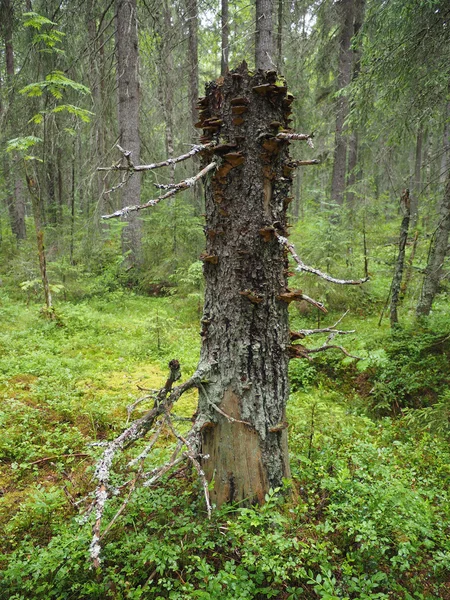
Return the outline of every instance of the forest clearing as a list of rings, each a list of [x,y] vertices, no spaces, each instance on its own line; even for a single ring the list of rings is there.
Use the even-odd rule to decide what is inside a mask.
[[[252,2],[113,0],[0,0],[0,531],[0,600],[86,599],[325,600],[450,600],[450,313],[449,309],[450,157],[450,6],[441,0],[256,0]]]

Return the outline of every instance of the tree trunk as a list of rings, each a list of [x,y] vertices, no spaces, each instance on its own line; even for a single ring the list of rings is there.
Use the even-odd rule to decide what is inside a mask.
[[[273,0],[256,0],[256,25],[255,48],[255,61],[256,69],[270,70],[276,68],[272,59],[273,53]]]
[[[282,51],[283,35],[283,0],[278,0],[277,28],[277,60],[276,58],[277,68],[278,72],[282,73],[283,61]]]
[[[401,200],[401,206],[404,214],[401,225],[399,239],[399,249],[394,276],[392,283],[392,287],[390,311],[390,320],[391,328],[394,328],[398,323],[398,316],[397,309],[401,288],[404,267],[405,251],[408,235],[410,219],[410,201],[409,190],[404,190]]]
[[[443,134],[443,150],[441,159],[440,180],[441,183],[445,183],[447,176],[447,172],[450,167],[450,159],[449,161],[450,153],[450,100],[448,100],[446,104],[445,117],[444,129]],[[449,87],[449,94],[450,92],[450,85]]]
[[[450,171],[447,175],[447,181],[445,191],[439,209],[439,221],[431,243],[431,248],[425,274],[422,292],[416,311],[417,316],[425,316],[429,314],[431,309],[434,298],[438,290],[444,261],[447,254],[450,228]]]
[[[423,126],[419,124],[416,141],[414,169],[414,177],[413,192],[411,200],[411,226],[414,230],[418,221],[418,214],[419,198],[421,191],[422,153],[424,135]]]
[[[347,187],[352,188],[360,178],[360,170],[358,165],[359,141],[359,134],[357,129],[353,128],[348,141]],[[365,11],[365,0],[355,0],[355,13],[354,20],[353,35],[357,36],[363,24]],[[359,77],[361,62],[361,47],[353,51],[353,73],[352,78],[354,82]],[[347,191],[346,199],[349,209],[354,209],[355,192],[351,189]]]
[[[229,9],[228,0],[221,0],[221,75],[224,76],[228,72],[229,66]]]
[[[4,35],[5,50],[6,79],[8,87],[8,133],[15,134],[17,125],[16,121],[17,117],[13,103],[14,99],[14,95],[12,87],[15,74],[14,59],[13,36],[14,9],[11,0],[3,0],[0,13]],[[21,170],[16,168],[13,162],[18,162],[14,159],[4,161],[8,163],[6,171],[8,194],[7,201],[10,218],[12,232],[18,240],[22,240],[26,238],[25,206],[25,202],[21,177]]]
[[[192,126],[194,128],[197,121],[197,105],[199,92],[198,87],[198,10],[197,0],[187,0],[187,11],[189,35],[188,42],[189,40],[189,84],[190,102]]]
[[[331,197],[332,201],[342,206],[346,180],[347,148],[347,141],[344,124],[349,112],[349,103],[347,97],[341,95],[336,99],[335,109],[336,113],[335,130],[335,142],[332,178]],[[337,92],[346,87],[350,83],[352,74],[353,56],[351,48],[351,42],[354,31],[354,0],[339,0],[336,4],[338,11],[340,24],[339,45],[339,59],[337,83]]]
[[[116,0],[116,38],[117,60],[118,106],[119,143],[125,150],[131,152],[131,159],[134,164],[140,164],[139,107],[138,50],[136,0]],[[141,227],[140,222],[135,215],[130,215],[128,227],[124,228],[122,240],[123,251],[128,257],[127,262],[132,266],[139,263],[140,259],[141,239]],[[122,207],[140,203],[141,179],[139,173],[135,173],[123,190],[122,197]]]
[[[279,297],[287,288],[287,257],[273,233],[274,226],[281,235],[286,236],[286,210],[291,182],[283,173],[283,164],[288,158],[288,143],[274,138],[271,123],[275,121],[288,125],[289,106],[293,96],[286,97],[286,88],[266,86],[276,80],[273,71],[267,75],[260,71],[251,77],[245,64],[226,75],[222,83],[214,82],[208,86],[206,98],[201,101],[200,121],[220,119],[217,135],[232,147],[219,146],[214,152],[218,167],[212,179],[205,184],[207,250],[203,256],[206,285],[200,366],[210,366],[210,376],[200,389],[199,410],[209,420],[202,430],[203,467],[212,488],[211,497],[218,506],[229,501],[257,501],[262,503],[268,490],[282,485],[283,477],[289,477],[285,409],[288,393],[287,373],[289,336],[288,305]],[[213,131],[211,126],[201,140],[208,141]]]

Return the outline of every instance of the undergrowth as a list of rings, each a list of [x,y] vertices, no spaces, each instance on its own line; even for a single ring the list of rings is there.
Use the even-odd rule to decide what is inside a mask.
[[[285,481],[285,490],[272,490],[264,507],[228,506],[214,512],[209,522],[195,474],[187,471],[155,488],[139,488],[104,540],[102,570],[92,570],[88,557],[91,531],[79,523],[78,502],[92,486],[92,468],[99,450],[88,443],[111,438],[126,425],[127,408],[142,392],[136,388],[157,388],[164,382],[167,360],[177,357],[187,377],[197,365],[199,347],[197,298],[145,298],[117,290],[106,298],[95,298],[77,303],[60,303],[58,324],[41,319],[36,305],[11,300],[4,291],[0,296],[2,331],[0,335],[0,444],[1,476],[0,523],[3,529],[1,563],[0,598],[5,600],[90,599],[266,599],[444,599],[449,597],[450,563],[450,453],[448,447],[448,323],[438,315],[418,329],[405,329],[392,335],[385,329],[376,329],[375,319],[348,317],[342,326],[359,331],[345,338],[348,349],[362,358],[358,363],[335,352],[310,362],[291,363],[292,392],[288,406],[292,479]],[[196,404],[192,394],[176,411],[189,416]],[[105,523],[113,517],[121,502],[118,497],[108,504]],[[164,437],[168,449],[173,442],[169,431]]]

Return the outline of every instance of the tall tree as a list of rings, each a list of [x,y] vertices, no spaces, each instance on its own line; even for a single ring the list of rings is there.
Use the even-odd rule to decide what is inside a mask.
[[[136,0],[116,0],[116,49],[117,71],[118,107],[119,141],[122,148],[131,153],[130,160],[135,164],[139,164],[140,154],[139,114],[140,98],[138,69],[139,59],[137,25],[137,7]],[[140,262],[141,242],[141,222],[132,214],[129,219],[128,226],[124,228],[122,241],[128,264],[132,266]],[[122,206],[127,206],[131,204],[140,204],[141,180],[139,175],[129,180],[122,193]]]
[[[331,188],[331,199],[340,206],[343,202],[346,181],[347,165],[347,138],[345,128],[345,121],[348,115],[349,109],[348,97],[340,92],[335,102],[335,136],[334,153]],[[354,24],[355,0],[337,0],[336,5],[339,24],[339,46],[337,87],[338,93],[349,85],[352,76],[353,60],[353,53],[351,47],[351,41],[354,34]]]
[[[417,316],[425,316],[429,314],[432,306],[433,301],[438,291],[443,271],[443,267],[445,259],[448,253],[448,246],[450,230],[450,172],[448,172],[445,191],[439,206],[439,220],[436,228],[433,234],[429,256],[425,274],[421,296],[416,310]]]
[[[5,123],[8,137],[18,136],[18,122],[16,112],[17,108],[14,104],[15,96],[14,90],[15,80],[15,63],[13,43],[14,17],[14,3],[10,0],[2,0],[0,7],[1,28],[4,39],[7,93],[8,99],[6,108],[7,116]],[[18,240],[23,240],[26,236],[25,207],[25,202],[21,170],[18,166],[18,160],[15,155],[4,155],[7,191],[7,202],[12,231]]]
[[[273,38],[273,0],[256,0],[256,25],[255,48],[255,64],[257,69],[269,70],[275,68],[275,64],[273,60],[274,55]]]
[[[224,76],[229,68],[229,34],[230,30],[229,25],[229,7],[228,0],[221,0],[221,75]]]

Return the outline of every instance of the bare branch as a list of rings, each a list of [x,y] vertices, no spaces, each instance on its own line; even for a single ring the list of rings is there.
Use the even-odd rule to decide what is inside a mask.
[[[331,276],[305,264],[299,257],[296,252],[294,245],[289,242],[287,238],[282,236],[275,231],[275,234],[281,244],[285,246],[288,249],[297,265],[296,270],[300,272],[307,272],[318,276],[332,283],[344,285],[360,285],[368,281],[369,277],[357,280],[348,280],[338,279]]]
[[[345,317],[349,311],[348,309],[338,320],[335,324],[331,326],[326,328],[314,329],[304,329],[298,330],[293,334],[299,336],[299,338],[317,334],[332,333],[342,335],[350,334],[355,332],[355,330],[337,330],[336,327]]]
[[[306,295],[307,294],[302,293],[302,297],[301,299],[314,306],[319,309],[319,310],[325,314],[329,313],[328,312],[324,305],[321,303],[313,299]]]
[[[119,210],[111,214],[102,216],[103,219],[108,219],[127,216],[131,212],[137,211],[154,206],[162,200],[166,199],[182,191],[191,187],[200,179],[210,171],[216,167],[216,162],[210,163],[194,176],[176,184],[165,194],[144,204],[140,205],[129,206]]]
[[[243,424],[251,426],[250,422],[240,420],[235,418],[231,416],[226,413],[221,409],[213,402],[210,399],[203,385],[200,383],[199,387],[201,388],[209,405],[220,414],[226,418],[230,423],[234,423],[234,422]]]
[[[291,133],[285,132],[281,132],[276,135],[278,139],[294,141],[298,140],[301,141],[307,141],[308,145],[312,148],[314,147],[312,140],[314,136],[314,133],[308,134]]]
[[[289,162],[289,166],[294,167],[316,165],[320,164],[320,160],[316,159],[312,159],[310,160],[294,160]]]
[[[200,145],[193,145],[191,150],[184,154],[174,158],[169,158],[163,161],[146,165],[132,165],[128,160],[128,165],[123,165],[117,164],[110,167],[99,167],[97,171],[127,171],[131,170],[134,172],[139,172],[152,170],[163,167],[172,165],[186,160],[205,150],[214,146],[216,142],[209,142],[211,143]],[[117,146],[124,155],[127,160],[130,159],[126,152],[121,148]],[[128,153],[129,156],[131,153]]]

